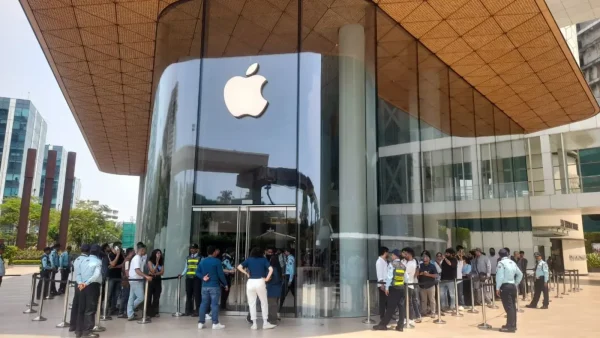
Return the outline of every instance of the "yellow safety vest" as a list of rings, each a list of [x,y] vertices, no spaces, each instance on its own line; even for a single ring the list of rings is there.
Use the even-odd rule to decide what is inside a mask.
[[[188,277],[192,277],[195,275],[196,271],[199,261],[200,258],[198,257],[192,258],[194,257],[188,257],[187,260],[187,269],[186,276]]]
[[[399,263],[400,264],[394,264],[394,274],[393,279],[391,285],[395,287],[400,287],[404,286],[405,280],[404,282],[405,267],[403,264]]]

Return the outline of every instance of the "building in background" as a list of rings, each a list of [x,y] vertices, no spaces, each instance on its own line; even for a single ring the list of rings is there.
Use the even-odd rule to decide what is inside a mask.
[[[27,151],[29,147],[37,150],[36,168],[32,186],[32,196],[38,196],[40,189],[40,181],[42,174],[42,164],[44,156],[44,147],[46,140],[47,124],[39,112],[30,100],[0,97],[0,203],[4,197],[22,197]]]
[[[579,63],[584,76],[597,100],[600,100],[600,19],[598,19],[576,24],[578,48],[578,54],[574,54]]]
[[[80,179],[76,177],[74,180],[73,185],[72,191],[71,208],[74,208],[76,205],[81,199],[81,190],[82,188]]]
[[[101,210],[103,214],[108,220],[117,221],[119,217],[119,211],[115,209],[110,208],[108,205],[101,204],[98,200],[85,200],[79,202],[84,203],[94,208]]]
[[[45,145],[44,156],[41,179],[39,185],[40,183],[39,196],[41,202],[43,199],[45,192],[44,182],[46,177],[46,169],[48,157],[48,151],[53,150],[57,152],[55,175],[52,190],[51,208],[60,209],[63,198],[66,175],[67,156],[68,152],[63,146],[51,145]]]
[[[124,222],[120,225],[122,225],[122,236],[121,240],[123,248],[127,248],[134,247],[135,241],[135,233],[136,223],[134,222]]]

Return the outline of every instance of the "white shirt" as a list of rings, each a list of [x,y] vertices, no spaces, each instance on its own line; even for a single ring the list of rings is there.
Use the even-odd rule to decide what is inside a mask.
[[[407,277],[405,283],[414,283],[415,281],[415,275],[417,267],[416,261],[413,258],[411,261],[407,261],[403,259],[402,262],[405,266],[405,276]],[[409,288],[414,289],[414,285],[409,285]]]
[[[464,265],[464,261],[460,260],[457,260],[457,279],[459,280],[463,278],[462,271]],[[460,283],[463,281],[459,281],[456,283]]]
[[[499,256],[498,255],[494,255],[494,256],[489,257],[489,259],[491,267],[491,274],[496,274],[497,267],[498,261]]]
[[[136,273],[136,269],[141,269],[139,270],[143,272],[143,262],[142,264],[143,257],[140,256],[136,254],[132,259],[130,263],[129,270],[129,278],[132,279],[141,279],[144,278]]]
[[[388,269],[388,262],[380,256],[377,260],[376,265],[377,281],[380,282],[385,282],[387,277]]]

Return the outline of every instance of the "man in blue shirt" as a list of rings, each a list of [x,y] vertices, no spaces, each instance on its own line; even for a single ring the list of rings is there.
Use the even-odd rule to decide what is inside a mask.
[[[81,292],[79,302],[77,309],[77,319],[75,329],[76,337],[100,337],[92,331],[95,324],[95,319],[100,293],[100,286],[102,282],[102,261],[100,257],[102,254],[100,245],[92,245],[90,252],[90,256],[80,262],[79,268],[79,272],[76,278],[78,284],[77,288]]]
[[[37,299],[40,300],[42,292],[42,286],[44,290],[43,297],[47,297],[49,288],[49,281],[52,272],[52,268],[49,256],[51,251],[51,247],[44,248],[44,253],[41,258],[40,267],[40,278],[42,278],[38,281],[37,290]]]
[[[202,300],[200,305],[198,329],[202,329],[205,327],[206,315],[208,311],[209,304],[212,311],[212,329],[216,330],[225,328],[225,326],[219,323],[218,317],[219,309],[219,302],[221,294],[221,286],[228,290],[227,282],[223,270],[221,261],[217,257],[221,251],[213,246],[208,246],[207,251],[208,257],[207,257],[201,261],[196,270],[196,278],[203,279],[203,283],[201,291]]]
[[[52,248],[50,255],[50,261],[52,269],[50,278],[52,279],[50,280],[55,280],[56,274],[58,271],[60,267],[58,250],[60,249],[60,244],[56,243]],[[53,296],[58,294],[58,291],[57,291],[55,282],[50,282],[50,294]]]
[[[73,278],[76,282],[78,286],[80,284],[83,282],[81,278],[81,264],[88,258],[90,250],[90,245],[84,244],[80,247],[81,255],[74,260],[73,265]],[[70,317],[70,321],[71,325],[69,327],[69,332],[75,332],[76,328],[77,317],[77,313],[81,297],[81,292],[78,287],[74,287],[74,296],[72,302],[72,309]]]
[[[515,262],[508,257],[511,252],[506,249],[502,249],[498,252],[501,260],[498,263],[496,273],[496,295],[500,297],[507,316],[507,324],[500,329],[501,332],[516,332],[517,328],[516,308],[517,286],[521,281],[523,275]]]
[[[543,291],[543,303],[541,309],[548,309],[549,301],[548,289],[549,271],[548,265],[543,259],[539,252],[535,252],[534,256],[536,260],[534,290],[534,296],[531,303],[526,307],[531,308],[536,308],[541,294]]]
[[[58,294],[64,294],[67,283],[68,278],[70,271],[70,258],[71,246],[68,246],[65,251],[62,252],[59,258],[59,267],[61,274],[61,283],[58,292]]]
[[[295,259],[295,250],[291,248],[289,249],[285,249],[284,254],[286,259],[286,263],[284,273],[282,293],[280,300],[280,313],[282,309],[288,292],[291,292],[295,299],[295,291],[296,285],[295,270],[296,266]]]

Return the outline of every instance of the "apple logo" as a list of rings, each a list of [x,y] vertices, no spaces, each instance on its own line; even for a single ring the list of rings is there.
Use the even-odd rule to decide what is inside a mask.
[[[239,118],[246,116],[251,116],[257,118],[261,116],[268,106],[268,101],[262,96],[262,89],[267,82],[266,78],[260,75],[254,75],[258,72],[259,66],[257,62],[248,67],[245,77],[240,76],[236,76],[228,80],[224,88],[224,101],[229,111],[234,117]]]

